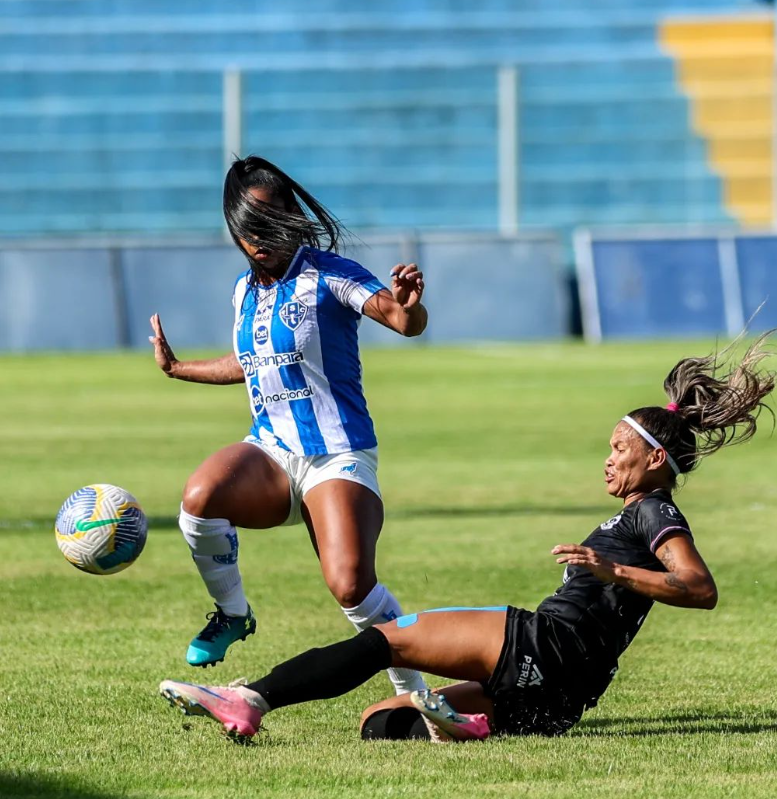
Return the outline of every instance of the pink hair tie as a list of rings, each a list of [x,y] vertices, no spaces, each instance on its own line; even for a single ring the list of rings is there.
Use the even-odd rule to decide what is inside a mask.
[[[679,408],[678,404],[674,402],[670,402],[670,403],[666,405],[666,409],[671,412],[677,412]]]

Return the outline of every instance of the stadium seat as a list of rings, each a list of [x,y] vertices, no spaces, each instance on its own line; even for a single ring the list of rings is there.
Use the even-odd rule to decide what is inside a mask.
[[[356,8],[345,0],[322,0],[312,13],[306,0],[234,2],[227,9],[220,0],[202,0],[185,13],[175,0],[75,0],[54,5],[43,0],[4,0],[0,5],[0,175],[0,233],[221,230],[219,195],[222,177],[222,70],[237,62],[244,67],[244,149],[269,156],[317,192],[353,227],[497,227],[497,68],[502,62],[519,65],[519,221],[530,226],[758,219],[771,212],[771,188],[763,174],[772,154],[762,132],[770,88],[735,99],[703,88],[730,80],[731,70],[721,73],[716,54],[699,47],[698,29],[666,15],[710,13],[724,26],[727,13],[760,10],[753,0],[601,0],[482,0],[475,10],[467,0],[395,0]],[[732,53],[726,63],[758,82],[773,52]],[[765,25],[756,14],[750,28]],[[687,57],[689,37],[697,49]]]

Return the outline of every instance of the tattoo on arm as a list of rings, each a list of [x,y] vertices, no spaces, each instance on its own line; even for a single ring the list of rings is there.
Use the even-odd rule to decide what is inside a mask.
[[[670,572],[666,575],[665,580],[666,584],[671,587],[679,590],[683,592],[683,593],[687,593],[688,589],[687,585],[675,574]]]
[[[676,567],[675,557],[669,544],[668,543],[664,546],[659,558],[668,572],[665,576],[665,582],[667,586],[678,590],[684,593],[688,593],[688,587],[685,582],[678,577],[674,572]]]
[[[667,543],[661,552],[660,559],[667,571],[671,572],[675,570],[675,560],[674,555],[669,544]]]
[[[639,585],[638,581],[632,578],[628,578],[625,582],[625,586],[630,589],[635,591],[635,592],[639,593]]]

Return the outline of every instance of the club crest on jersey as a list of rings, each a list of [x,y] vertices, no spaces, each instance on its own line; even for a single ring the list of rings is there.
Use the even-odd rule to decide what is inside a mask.
[[[680,514],[678,510],[675,506],[665,503],[661,503],[659,507],[659,511],[665,516],[672,520],[677,520],[680,518]]]
[[[605,530],[609,530],[615,527],[619,522],[621,520],[622,514],[619,514],[600,525],[600,529]]]
[[[279,310],[279,316],[284,325],[291,330],[296,330],[306,317],[309,308],[303,303],[298,300],[292,300],[282,305]]]

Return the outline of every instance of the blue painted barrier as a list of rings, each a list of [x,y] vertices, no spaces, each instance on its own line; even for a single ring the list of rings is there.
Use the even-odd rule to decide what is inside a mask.
[[[777,235],[749,235],[733,233],[722,229],[696,235],[647,231],[608,235],[589,231],[579,231],[574,240],[584,332],[589,341],[598,341],[608,338],[654,338],[680,336],[737,335],[760,307],[749,328],[753,333],[777,327]]]
[[[246,268],[246,261],[233,245],[210,241],[200,245],[185,242],[151,245],[129,242],[79,248],[63,242],[48,244],[46,248],[19,245],[0,248],[0,351],[108,349],[121,346],[148,347],[149,317],[157,311],[175,348],[210,347],[230,350],[233,319],[231,295],[236,276]],[[356,240],[343,254],[362,263],[388,285],[390,269],[395,263],[417,261],[428,277],[425,301],[430,310],[430,328],[420,339],[404,339],[369,319],[362,319],[359,338],[364,345],[417,345],[426,341],[435,343],[550,338],[562,336],[570,332],[559,241],[551,236],[504,238],[491,235],[474,237],[395,238]]]

